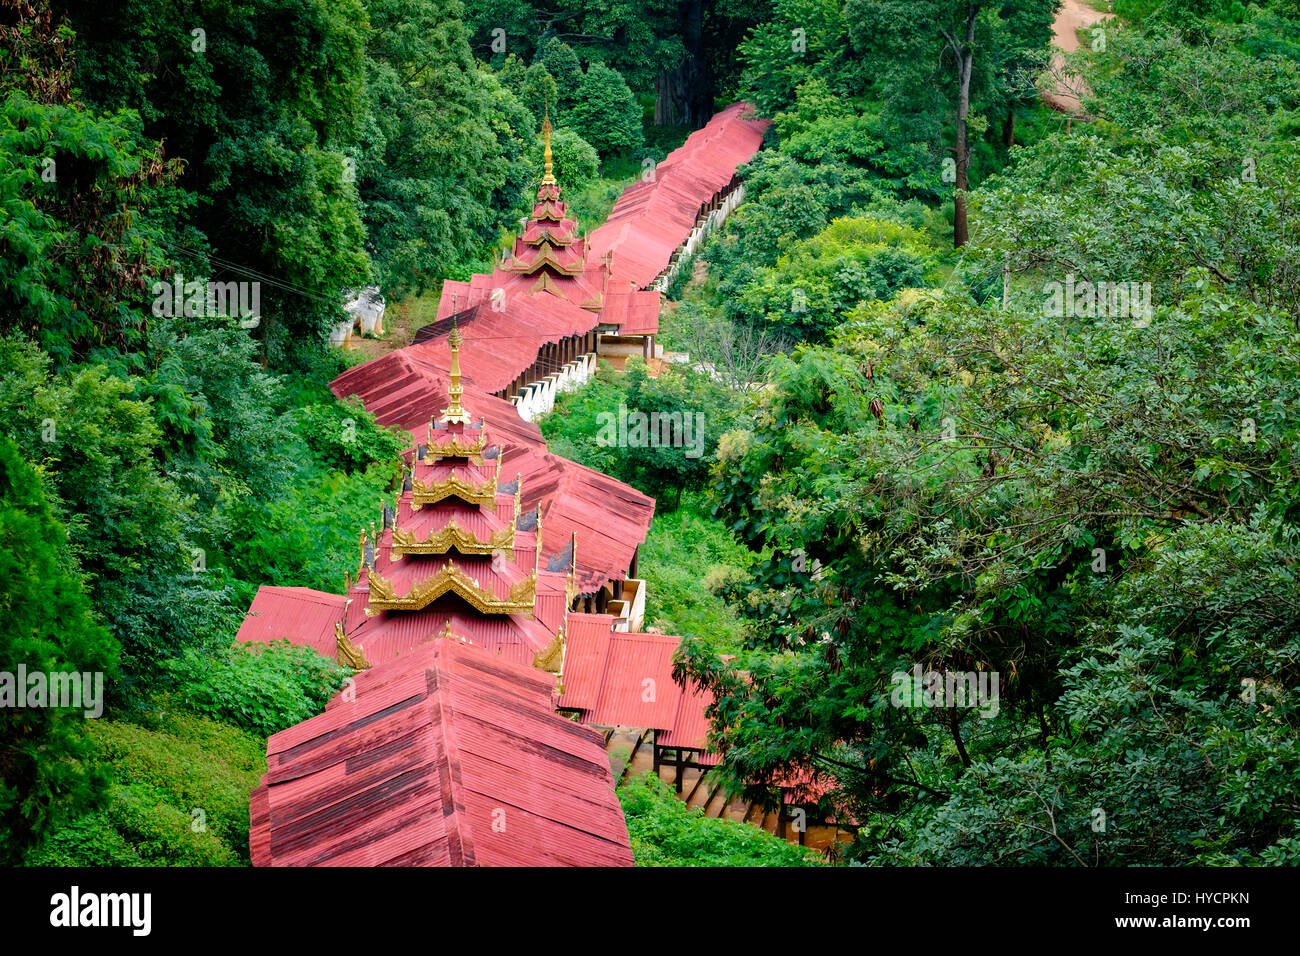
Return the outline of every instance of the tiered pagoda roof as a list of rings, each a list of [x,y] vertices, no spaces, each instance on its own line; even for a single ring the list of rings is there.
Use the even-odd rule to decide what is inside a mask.
[[[549,452],[537,425],[521,420],[514,406],[480,388],[472,371],[518,341],[508,336],[510,317],[483,309],[498,325],[475,323],[466,348],[458,349],[458,365],[464,365],[463,394],[500,454],[502,479],[520,475],[521,518],[528,524],[533,514],[542,515],[542,551],[548,557],[566,550],[576,534],[576,582],[579,593],[588,594],[625,574],[640,543],[644,540],[653,517],[655,500],[618,480]],[[443,440],[444,431],[435,427],[430,438],[429,413],[449,403],[450,336],[393,352],[342,373],[330,386],[341,399],[356,395],[381,424],[406,431],[410,436],[412,461],[416,460],[418,444]],[[398,529],[409,528],[408,520],[398,515]],[[545,591],[545,580],[539,581],[539,594]]]
[[[360,560],[355,582],[350,581],[332,637],[316,627],[304,642],[352,667],[364,668],[393,658],[428,640],[443,638],[481,646],[506,659],[558,672],[563,656],[563,626],[576,591],[573,539],[569,540],[568,561],[542,561],[540,511],[523,512],[520,475],[503,485],[501,446],[492,444],[484,420],[474,423],[464,406],[459,359],[461,332],[455,327],[451,335],[449,404],[427,428],[395,501],[382,507],[382,527],[360,534]],[[254,624],[239,634],[243,640],[273,640],[276,634]],[[334,607],[333,601],[315,601],[317,607]]]
[[[553,324],[556,310],[549,297],[599,318],[599,323],[625,334],[648,335],[657,333],[660,297],[657,292],[640,292],[626,279],[611,281],[611,255],[591,256],[577,221],[571,217],[553,172],[550,144],[551,125],[548,117],[544,122],[544,172],[531,213],[509,252],[490,274],[475,274],[469,282],[446,281],[437,314],[440,320],[478,306],[490,306],[495,312],[513,312],[512,321],[528,323],[534,312],[541,312]],[[515,370],[505,377],[507,382],[520,370]],[[594,321],[581,332],[596,327]]]

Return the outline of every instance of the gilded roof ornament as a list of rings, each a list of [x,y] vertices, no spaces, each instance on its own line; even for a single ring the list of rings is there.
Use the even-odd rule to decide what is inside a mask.
[[[374,616],[385,610],[420,610],[445,594],[454,593],[463,599],[482,614],[522,614],[532,618],[536,592],[536,572],[516,582],[505,599],[497,598],[490,588],[481,586],[477,581],[449,560],[447,565],[431,576],[413,585],[409,594],[398,597],[391,582],[377,573],[371,577],[369,603],[365,613],[369,616]]]
[[[336,661],[342,666],[355,670],[362,670],[367,669],[371,666],[366,659],[363,651],[351,643],[344,633],[342,622],[335,622],[336,642]]]
[[[440,421],[447,424],[458,423],[465,425],[471,425],[471,418],[461,404],[463,392],[459,359],[459,350],[462,340],[455,315],[452,315],[452,327],[448,339],[451,355],[449,373],[449,407],[444,409]]]
[[[544,139],[544,175],[542,179],[542,185],[558,185],[553,173],[551,141],[552,126],[549,119],[549,107],[547,109],[542,126],[542,131]]]
[[[533,667],[554,674],[562,672],[565,645],[563,628],[561,628],[547,647],[537,653],[532,662]]]
[[[499,480],[501,459],[498,455],[495,475],[475,484],[472,480],[462,480],[453,469],[447,478],[425,482],[419,479],[414,479],[412,485],[412,510],[418,510],[422,506],[435,504],[446,498],[455,496],[471,504],[483,506],[492,506],[495,502]]]
[[[452,518],[442,529],[429,533],[424,540],[418,540],[412,531],[394,529],[390,554],[394,559],[406,555],[445,555],[454,547],[460,554],[491,554],[497,550],[513,550],[515,535],[513,524],[492,533],[485,542],[478,540],[472,531],[461,528]]]

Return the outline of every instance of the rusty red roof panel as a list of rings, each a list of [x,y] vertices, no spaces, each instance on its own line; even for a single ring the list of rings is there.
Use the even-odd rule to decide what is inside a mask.
[[[357,675],[352,700],[334,699],[325,712],[268,740],[268,770],[250,802],[250,850],[255,865],[631,866],[628,836],[600,735],[551,712],[552,678],[533,669],[501,662],[478,648],[439,641],[401,659]]]
[[[677,720],[681,690],[672,678],[672,659],[681,639],[669,636],[612,631],[613,617],[606,615],[571,614],[566,644],[562,682],[564,692],[558,700],[557,707],[579,711],[581,719],[594,724],[671,730]]]
[[[334,623],[342,621],[346,602],[346,597],[302,587],[261,586],[258,591],[236,635],[236,641],[265,643],[283,639],[321,649],[333,658],[335,641]]]
[[[708,751],[708,737],[710,722],[705,715],[705,710],[712,703],[713,695],[692,685],[680,693],[677,711],[671,727],[659,735],[658,742],[661,746],[701,751],[696,757],[696,761],[710,766],[720,762],[720,757]]]
[[[680,689],[672,678],[672,658],[681,640],[675,637],[614,631],[612,635],[598,702],[587,718],[590,722],[607,726],[620,725],[643,728],[667,729],[672,727],[676,716]]]
[[[589,712],[597,706],[615,617],[608,615],[571,613],[569,616],[562,681],[564,692],[559,699],[559,708]]]
[[[653,181],[640,180],[624,191],[602,226],[588,236],[588,256],[598,258],[613,253],[610,269],[611,286],[627,281],[639,289],[645,287],[667,268],[675,251],[689,238],[702,205],[727,186],[739,166],[749,161],[759,149],[768,122],[752,118],[752,105],[739,102],[716,114],[705,127],[692,133],[683,144],[656,166]]]

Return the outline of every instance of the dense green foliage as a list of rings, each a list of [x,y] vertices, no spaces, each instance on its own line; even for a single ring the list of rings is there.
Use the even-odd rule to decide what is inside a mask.
[[[780,867],[816,865],[816,854],[747,824],[727,819],[706,818],[700,808],[690,808],[674,794],[670,787],[651,773],[630,777],[617,791],[625,813],[635,862],[637,866]]]
[[[104,808],[52,831],[43,845],[26,859],[30,865],[89,866],[227,866],[248,864],[249,795],[266,769],[265,738],[214,721],[184,713],[182,701],[164,699],[131,722],[111,720],[93,722],[90,729],[93,745],[88,757],[100,765],[113,767],[114,783],[107,793]]]
[[[311,649],[283,642],[230,646],[217,655],[189,652],[168,663],[168,669],[177,682],[177,692],[196,713],[233,725],[264,738],[294,725],[318,713],[334,693],[341,688],[348,671]]]
[[[617,376],[604,365],[595,382],[580,391],[558,398],[555,410],[540,424],[553,451],[630,483],[655,498],[671,494],[667,507],[676,508],[683,493],[702,490],[708,481],[710,463],[714,460],[719,436],[730,428],[738,412],[738,397],[706,375],[686,367],[668,367],[656,377],[651,377],[644,362],[635,356],[627,362],[625,375]]]
[[[718,515],[751,546],[772,551],[732,593],[750,621],[728,664],[708,641],[691,641],[682,670],[718,695],[716,733],[733,786],[760,797],[789,769],[811,769],[830,785],[827,806],[866,822],[851,853],[863,862],[920,864],[1243,865],[1294,863],[1296,851],[1298,629],[1296,444],[1297,364],[1294,101],[1294,11],[1281,3],[1216,22],[1208,5],[1193,29],[1163,19],[1107,29],[1113,42],[1075,58],[1092,85],[1093,128],[1033,144],[972,196],[971,243],[960,263],[931,262],[930,285],[871,298],[830,272],[831,319],[801,333],[807,344],[767,364],[769,388],[754,397],[751,423],[722,437],[714,476]],[[807,250],[834,249],[833,191],[811,207],[788,200],[812,174],[783,158],[794,136],[754,167],[757,203],[783,202],[796,227],[787,237],[765,236],[744,210],[710,257],[715,279],[698,308],[719,308],[742,323],[780,320],[779,293],[819,275]],[[992,677],[995,698],[928,701],[914,673]],[[854,186],[873,217],[926,227],[904,204],[881,203]],[[909,244],[896,233],[886,244],[902,253]],[[1265,51],[1261,24],[1277,27]],[[1102,281],[1122,291],[1091,296]]]
[[[677,510],[657,517],[641,550],[640,569],[648,585],[647,625],[665,633],[715,642],[724,648],[741,640],[745,623],[736,608],[723,598],[743,579],[757,558],[718,522],[709,519],[703,498],[692,494]]]
[[[105,704],[102,696],[92,703],[94,673],[100,674],[99,694],[110,693],[116,674],[118,645],[95,620],[68,548],[64,530],[52,513],[37,472],[22,460],[12,442],[0,436],[0,580],[4,581],[5,628],[0,639],[0,659],[11,687],[0,689],[6,716],[0,726],[0,861],[12,864],[42,831],[58,826],[68,816],[94,806],[106,775],[104,769],[89,762],[85,734],[87,716]],[[80,699],[68,702],[86,706],[45,706],[54,687],[42,687],[40,698],[28,699],[28,682],[18,683],[19,668],[48,675],[75,671],[89,681]]]
[[[869,864],[1274,865],[1300,861],[1298,437],[1300,9],[1294,0],[1117,0],[1104,40],[1066,58],[1086,82],[1082,114],[1068,120],[1039,102],[1055,0],[565,0],[557,6],[522,0],[261,0],[197,5],[0,2],[0,528],[6,661],[31,668],[104,672],[106,717],[45,708],[8,713],[0,735],[0,856],[39,864],[245,864],[249,793],[264,768],[265,736],[317,712],[343,674],[308,651],[230,646],[257,586],[337,587],[357,562],[357,535],[396,483],[405,437],[327,389],[347,361],[322,345],[348,292],[373,281],[392,299],[486,267],[531,201],[541,170],[540,124],[551,117],[555,171],[585,230],[597,225],[620,191],[724,103],[745,96],[772,122],[765,147],[742,172],[746,202],[673,281],[660,343],[690,356],[602,372],[540,424],[552,449],[654,495],[660,512],[642,552],[649,626],[686,638],[677,673],[712,690],[720,772],[732,788],[767,799],[791,770],[825,782],[824,810],[861,822],[849,858]],[[652,780],[620,789],[641,865],[797,865],[805,855],[746,826],[702,819]],[[172,282],[260,282],[257,317],[160,308]],[[997,697],[950,707],[914,676],[927,671],[990,680]],[[665,422],[651,442],[637,421]]]
[[[577,90],[576,102],[568,113],[568,120],[601,155],[621,154],[640,147],[643,139],[640,108],[620,74],[601,63],[592,63],[587,69]]]

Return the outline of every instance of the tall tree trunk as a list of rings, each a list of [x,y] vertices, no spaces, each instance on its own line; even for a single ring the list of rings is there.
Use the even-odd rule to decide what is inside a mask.
[[[1003,146],[1009,150],[1015,145],[1014,131],[1015,129],[1015,118],[1014,107],[1009,107],[1003,125]]]
[[[713,78],[704,46],[703,25],[705,0],[685,0],[682,7],[681,31],[686,53],[683,61],[671,69],[661,69],[656,83],[655,125],[669,125],[681,123],[697,128],[704,126],[712,116]]]
[[[968,119],[970,99],[970,88],[973,64],[975,26],[976,22],[976,9],[973,5],[968,12],[965,41],[957,57],[959,77],[958,105],[956,139],[956,190],[954,198],[954,248],[961,248],[968,241],[967,208],[966,191],[968,187],[968,166],[969,162],[968,137]]]

